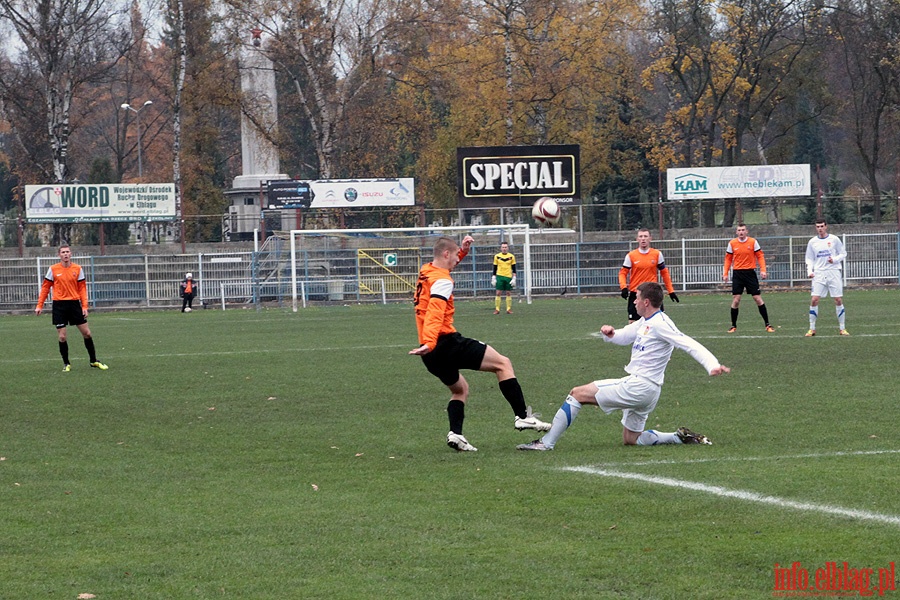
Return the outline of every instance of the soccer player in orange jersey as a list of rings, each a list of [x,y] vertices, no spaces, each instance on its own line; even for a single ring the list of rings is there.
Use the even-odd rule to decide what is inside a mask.
[[[737,237],[729,242],[726,248],[723,273],[723,281],[728,282],[729,270],[732,270],[732,291],[733,297],[731,305],[731,327],[727,333],[735,333],[741,297],[745,290],[751,295],[757,306],[765,325],[765,331],[770,333],[776,331],[770,324],[766,306],[761,296],[760,284],[755,271],[758,263],[761,279],[767,279],[766,265],[764,254],[757,240],[749,236],[746,225],[742,223],[735,228]]]
[[[650,246],[651,236],[649,229],[643,228],[638,230],[637,236],[638,248],[627,254],[618,276],[622,297],[628,300],[627,308],[629,323],[637,321],[640,317],[635,306],[636,291],[639,285],[647,281],[658,283],[661,275],[667,293],[672,301],[679,302],[678,297],[674,290],[669,271],[666,266],[662,253]]]
[[[454,313],[453,282],[450,272],[467,255],[473,241],[470,236],[465,236],[461,249],[451,237],[439,237],[434,245],[434,260],[422,267],[419,273],[414,300],[419,346],[408,354],[420,356],[428,371],[450,389],[451,397],[447,409],[450,427],[447,437],[447,445],[458,451],[478,451],[462,434],[465,407],[469,391],[468,383],[460,373],[460,369],[492,372],[497,376],[500,391],[515,413],[514,427],[519,430],[530,429],[547,431],[551,426],[531,415],[510,360],[485,343],[462,336],[455,328],[453,322]]]
[[[87,323],[88,301],[85,275],[81,266],[71,262],[71,248],[67,245],[61,245],[58,251],[60,262],[51,266],[45,275],[35,310],[36,315],[40,315],[51,289],[53,290],[53,303],[52,312],[53,322],[58,332],[59,351],[64,363],[64,372],[71,371],[69,359],[66,329],[67,325],[75,325],[83,336],[85,346],[89,354],[90,366],[102,370],[107,370],[108,366],[98,361],[91,333]]]

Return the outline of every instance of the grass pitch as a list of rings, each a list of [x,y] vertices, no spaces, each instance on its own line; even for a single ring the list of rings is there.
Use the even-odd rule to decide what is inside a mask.
[[[651,427],[670,432],[682,424],[710,436],[714,446],[622,447],[620,417],[586,407],[552,453],[523,453],[513,448],[536,434],[514,431],[512,415],[491,374],[466,373],[472,388],[464,433],[480,452],[457,454],[445,446],[447,391],[408,351],[417,345],[411,305],[310,308],[295,314],[279,310],[97,313],[89,317],[100,359],[111,367],[104,373],[91,368],[76,328],[69,328],[73,372],[63,374],[50,317],[0,317],[0,505],[4,514],[0,544],[0,599],[42,598],[161,599],[527,598],[653,599],[773,597],[776,567],[799,563],[811,576],[831,562],[874,571],[872,585],[877,595],[878,572],[896,561],[900,519],[896,376],[900,326],[896,290],[847,292],[848,338],[839,338],[832,300],[822,299],[817,337],[805,338],[809,292],[764,294],[776,333],[767,335],[752,300],[745,296],[736,334],[728,336],[730,294],[688,295],[666,309],[681,329],[706,344],[733,373],[712,379],[687,355],[676,350]],[[621,376],[630,351],[591,337],[603,323],[624,324],[624,300],[616,299],[536,300],[533,305],[515,304],[513,315],[492,315],[493,302],[458,302],[457,326],[464,335],[484,340],[511,357],[529,403],[549,421],[571,387],[599,378]]]

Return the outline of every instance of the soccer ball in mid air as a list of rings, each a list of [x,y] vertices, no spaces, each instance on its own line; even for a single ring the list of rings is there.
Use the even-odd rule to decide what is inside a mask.
[[[547,197],[542,197],[533,205],[532,216],[536,222],[543,226],[551,226],[556,224],[560,220],[561,214],[561,210],[558,204],[554,199]]]

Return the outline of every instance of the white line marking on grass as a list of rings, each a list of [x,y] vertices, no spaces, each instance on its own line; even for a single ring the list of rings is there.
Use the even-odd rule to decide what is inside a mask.
[[[214,351],[171,353],[151,353],[141,354],[115,353],[115,357],[128,358],[160,358],[185,357],[234,356],[250,354],[285,353],[296,352],[345,351],[374,350],[381,350],[393,348],[410,349],[410,344],[396,344],[394,345],[363,345],[347,347],[333,346],[298,348],[287,348],[283,347],[275,348],[245,349],[229,351]],[[0,359],[0,365],[7,364],[38,363],[43,362],[59,362],[59,357],[52,357],[36,358],[6,358]]]
[[[815,512],[893,525],[900,526],[900,516],[889,515],[862,510],[844,508],[839,506],[806,502],[800,502],[743,490],[732,490],[727,488],[671,478],[602,469],[591,467],[567,467],[562,470],[636,481],[706,493],[721,497],[729,498],[809,512]]]
[[[676,459],[665,459],[634,462],[601,463],[596,467],[624,467],[705,463],[728,462],[747,462],[777,460],[791,460],[815,458],[827,458],[861,456],[888,454],[899,454],[900,450],[874,450],[870,451],[840,451],[828,453],[815,453],[791,455],[781,455],[754,457],[724,457],[680,460]]]

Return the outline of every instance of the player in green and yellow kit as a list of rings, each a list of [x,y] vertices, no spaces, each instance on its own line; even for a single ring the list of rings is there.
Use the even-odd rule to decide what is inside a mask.
[[[500,252],[494,256],[493,263],[493,274],[491,280],[496,289],[495,308],[494,314],[500,314],[501,296],[504,291],[506,292],[506,309],[507,314],[511,314],[512,297],[512,289],[514,288],[516,279],[516,263],[515,256],[509,252],[509,243],[503,242],[500,247]]]

